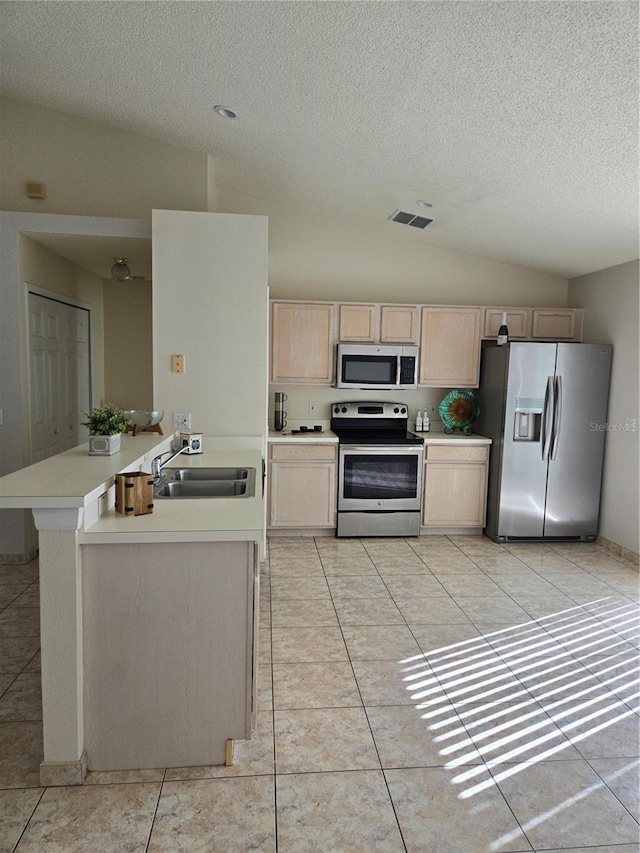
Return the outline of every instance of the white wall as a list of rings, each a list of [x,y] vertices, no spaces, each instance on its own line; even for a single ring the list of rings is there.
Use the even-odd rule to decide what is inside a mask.
[[[3,97],[0,101],[0,147],[2,151],[2,168],[0,172],[0,208],[13,211],[69,213],[82,215],[148,218],[153,208],[207,210],[207,156],[203,153],[172,145],[101,124]],[[42,181],[46,184],[47,199],[38,201],[25,198],[26,181]]]
[[[314,214],[275,202],[218,187],[216,199],[219,212],[257,214],[269,217],[269,284],[272,298],[319,299],[326,300],[520,306],[566,306],[568,282],[563,278],[432,246],[426,234],[405,234],[395,222],[391,227],[398,228],[397,236],[386,229],[378,231]]]
[[[639,443],[640,433],[632,428],[633,421],[637,430],[640,423],[639,400],[639,295],[640,268],[638,260],[572,279],[569,284],[569,306],[585,308],[584,342],[613,344],[613,359],[608,414],[609,428],[606,435],[600,527],[600,535],[638,553],[639,549]]]
[[[152,282],[135,280],[123,282],[105,280],[103,284],[104,322],[105,400],[126,409],[152,410],[153,406],[153,357],[152,334]],[[171,429],[170,423],[166,431]]]
[[[175,411],[192,412],[192,430],[215,436],[263,436],[266,429],[268,310],[267,263],[267,221],[264,217],[154,210],[152,220],[153,242],[153,269],[154,409],[165,409],[165,419],[170,423]],[[185,355],[185,373],[171,373],[171,357],[174,353]]]

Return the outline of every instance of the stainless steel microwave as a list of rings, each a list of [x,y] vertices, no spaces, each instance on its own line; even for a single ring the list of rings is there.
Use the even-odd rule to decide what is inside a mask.
[[[417,388],[418,347],[413,345],[359,344],[337,344],[336,388],[355,388],[377,390],[397,390]]]

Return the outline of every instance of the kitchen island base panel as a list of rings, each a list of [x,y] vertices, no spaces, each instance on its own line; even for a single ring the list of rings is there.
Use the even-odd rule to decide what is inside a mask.
[[[85,745],[90,770],[115,770],[225,764],[227,739],[250,739],[254,655],[253,630],[255,548],[253,542],[91,545],[82,547],[84,650],[84,723]]]

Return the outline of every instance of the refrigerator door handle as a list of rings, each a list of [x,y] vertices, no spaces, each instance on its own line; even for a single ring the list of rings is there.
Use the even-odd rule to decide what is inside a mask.
[[[542,418],[542,433],[541,437],[542,451],[542,460],[545,461],[548,459],[551,440],[553,419],[554,405],[554,377],[549,376],[547,382],[544,400]],[[551,425],[549,424],[550,416],[552,421]]]
[[[562,406],[562,376],[556,376],[554,383],[554,402],[552,428],[552,432],[550,450],[550,457],[552,460],[556,458],[556,453],[558,444],[558,440],[561,426]]]

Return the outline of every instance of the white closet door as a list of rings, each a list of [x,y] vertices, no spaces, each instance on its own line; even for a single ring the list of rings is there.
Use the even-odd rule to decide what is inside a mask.
[[[80,424],[90,405],[90,369],[89,310],[29,292],[28,302],[29,311],[30,386],[32,462],[40,461],[87,440],[87,430]]]

